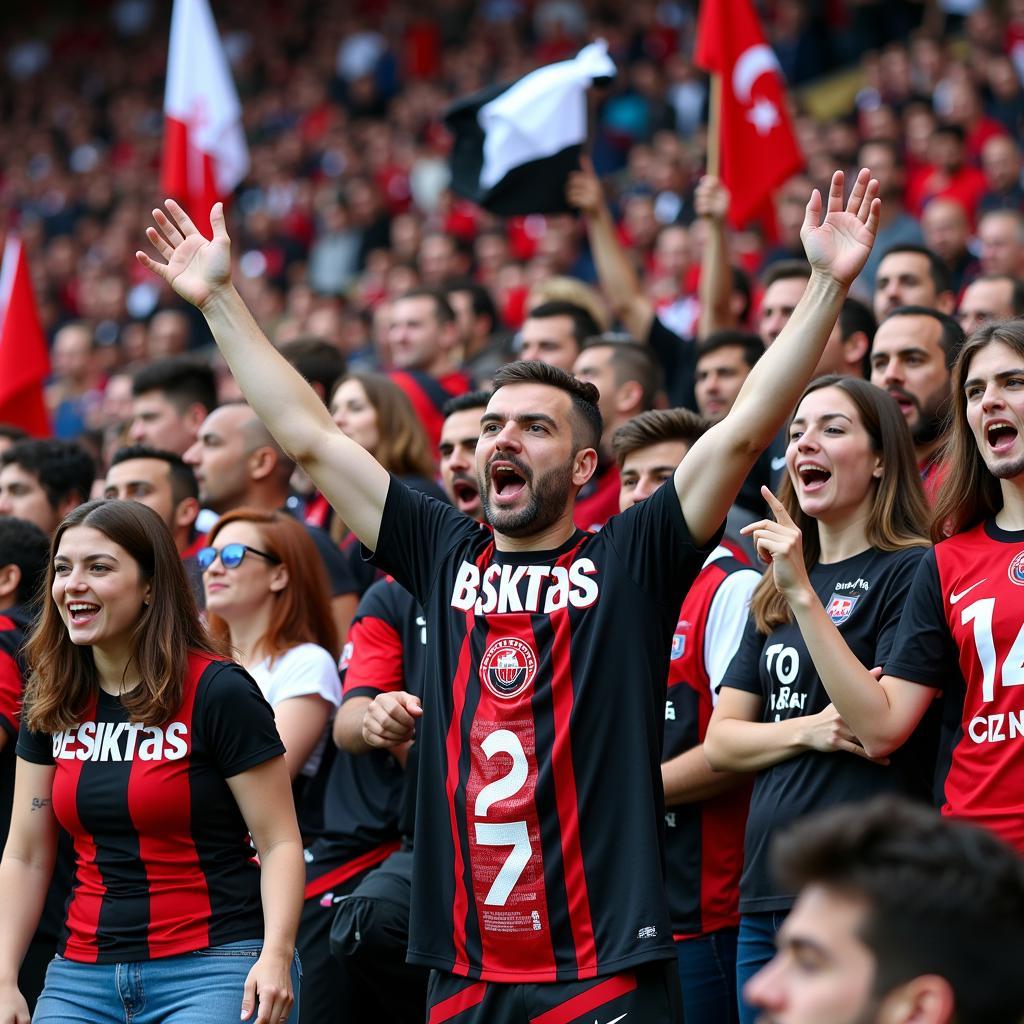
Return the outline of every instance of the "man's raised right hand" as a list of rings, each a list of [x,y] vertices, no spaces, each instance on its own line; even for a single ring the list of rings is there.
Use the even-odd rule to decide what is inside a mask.
[[[157,227],[147,227],[146,236],[166,262],[161,264],[140,250],[135,255],[140,264],[158,275],[179,295],[201,309],[216,292],[230,285],[230,240],[226,230],[223,203],[216,203],[211,211],[212,242],[201,234],[187,214],[173,199],[165,200],[166,213],[158,208],[152,211]]]

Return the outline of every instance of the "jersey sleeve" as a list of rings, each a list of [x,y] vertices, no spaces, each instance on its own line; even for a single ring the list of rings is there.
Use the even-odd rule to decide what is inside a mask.
[[[664,603],[677,607],[711,551],[719,544],[725,522],[705,546],[698,546],[690,536],[672,480],[667,480],[648,498],[608,520],[600,535],[608,540],[630,577],[640,589],[659,596]]]
[[[762,576],[752,568],[732,572],[723,579],[715,592],[708,615],[704,648],[705,654],[705,665],[713,698],[717,695],[728,667],[739,648],[749,617],[749,608],[751,597]]]
[[[16,660],[6,651],[0,649],[0,728],[7,732],[12,738],[18,734],[23,688],[22,675]]]
[[[753,618],[749,614],[737,650],[722,677],[719,688],[733,688],[764,697],[764,690],[760,675],[760,661],[766,638],[758,632]]]
[[[16,749],[16,756],[33,764],[44,765],[55,765],[55,760],[53,754],[53,738],[51,734],[29,730],[23,721],[18,734]]]
[[[285,700],[308,696],[318,696],[337,708],[341,698],[340,679],[337,666],[331,654],[323,648],[310,642],[294,648],[282,655],[272,671],[271,683],[267,697],[273,707]]]
[[[895,644],[901,620],[918,567],[928,549],[922,547],[907,550],[898,556],[898,563],[894,569],[885,593],[878,621],[878,631],[876,639],[874,664],[867,667],[883,666],[897,648]]]
[[[953,677],[958,677],[958,652],[944,613],[944,604],[936,559],[933,548],[921,558],[907,594],[905,603],[891,648],[891,655],[884,665],[884,674],[943,690]]]
[[[405,689],[404,655],[401,628],[402,624],[396,621],[393,603],[387,600],[390,585],[382,581],[374,585],[366,594],[361,602],[349,633],[343,665],[344,673],[343,693],[345,699],[357,696],[373,697],[382,692],[392,692]]]
[[[240,666],[229,663],[211,665],[202,697],[199,722],[200,734],[207,753],[225,778],[230,778],[286,752],[278,734],[271,706],[263,696],[257,683]]]
[[[380,526],[377,547],[372,553],[363,546],[363,556],[393,577],[416,597],[420,604],[426,604],[444,558],[456,545],[477,536],[482,528],[473,520],[446,504],[413,490],[392,475]]]
[[[672,393],[671,398],[674,403],[696,411],[694,391],[696,369],[696,345],[693,340],[684,339],[668,328],[655,316],[652,320],[647,339],[648,346],[662,367]]]

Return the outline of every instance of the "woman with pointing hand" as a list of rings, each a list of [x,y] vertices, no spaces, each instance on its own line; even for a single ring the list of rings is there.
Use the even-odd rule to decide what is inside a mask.
[[[888,760],[872,760],[828,699],[814,657],[801,636],[792,605],[819,601],[854,655],[868,668],[885,663],[916,565],[926,549],[926,510],[908,430],[895,402],[885,393],[861,380],[831,376],[812,381],[799,401],[790,426],[786,474],[778,497],[761,489],[775,518],[747,525],[760,557],[770,566],[752,598],[750,618],[740,647],[724,678],[703,749],[713,768],[756,773],[745,838],[745,864],[740,889],[741,920],[736,967],[743,1021],[752,1021],[755,1013],[742,1003],[742,986],[774,953],[774,935],[793,902],[793,894],[778,891],[769,875],[768,850],[775,831],[811,812],[890,790],[928,798],[932,779],[933,749],[925,730]]]

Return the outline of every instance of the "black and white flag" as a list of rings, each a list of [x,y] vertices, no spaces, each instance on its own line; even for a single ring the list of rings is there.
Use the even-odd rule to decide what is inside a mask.
[[[575,58],[539,68],[513,83],[485,90],[452,105],[444,119],[454,138],[451,159],[451,189],[492,212],[505,216],[566,211],[565,188],[568,174],[579,167],[579,156],[588,134],[587,89],[597,80],[613,78],[616,70],[603,39],[585,46]]]

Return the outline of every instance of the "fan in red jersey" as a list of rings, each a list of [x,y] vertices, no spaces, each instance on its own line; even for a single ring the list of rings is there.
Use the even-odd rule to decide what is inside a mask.
[[[711,553],[683,601],[673,636],[666,698],[662,771],[666,810],[666,885],[677,955],[686,1024],[734,1024],[738,1020],[735,971],[740,872],[743,864],[743,838],[750,792],[749,775],[712,771],[703,753],[703,742],[723,675],[738,647],[747,619],[750,597],[762,576],[720,546]],[[623,510],[651,496],[670,477],[688,449],[709,425],[687,409],[642,412],[618,429],[612,440],[621,475],[620,503]]]
[[[1024,640],[1020,609],[1024,580],[1024,323],[1011,321],[984,326],[966,342],[953,369],[953,416],[947,451],[948,475],[934,510],[932,536],[936,544],[919,565],[882,680],[876,681],[847,655],[821,605],[811,600],[804,581],[788,570],[793,558],[775,559],[777,583],[800,621],[802,633],[829,654],[821,679],[837,709],[872,756],[886,756],[900,748],[940,693],[944,704],[944,738],[940,771],[943,812],[989,828],[1019,850],[1024,850],[1024,689]],[[793,524],[782,522],[766,531],[766,544],[791,546]]]
[[[926,731],[884,765],[871,761],[833,707],[820,681],[826,659],[801,635],[802,622],[790,612],[768,573],[751,601],[751,616],[737,654],[726,671],[704,747],[713,768],[757,772],[747,818],[743,875],[741,879],[737,971],[739,986],[773,956],[777,928],[793,903],[794,894],[778,887],[767,866],[768,849],[776,830],[817,810],[890,791],[928,800],[934,766],[934,743],[928,744]],[[799,521],[808,541],[799,564],[811,590],[855,658],[866,667],[878,665],[888,658],[913,574],[927,547],[925,502],[917,474],[910,435],[894,400],[867,382],[848,377],[825,376],[814,380],[801,398],[789,428],[782,502],[774,502]],[[743,529],[753,535],[760,557],[766,558],[762,520]],[[740,1020],[752,1024],[753,1009],[741,1004]]]
[[[672,931],[664,896],[661,743],[669,655],[681,600],[721,535],[722,522],[758,452],[767,447],[818,361],[850,285],[871,250],[878,219],[877,183],[863,170],[844,209],[842,173],[833,176],[825,219],[817,190],[808,202],[802,236],[814,272],[798,308],[770,352],[753,368],[729,415],[696,441],[666,486],[592,535],[575,529],[575,497],[595,472],[602,426],[595,387],[541,362],[516,362],[497,372],[476,451],[477,475],[489,530],[394,479],[361,447],[338,430],[314,393],[262,334],[230,281],[230,244],[220,206],[213,209],[214,240],[206,240],[178,205],[169,200],[146,235],[166,263],[138,253],[139,261],[201,310],[242,389],[284,449],[293,453],[381,568],[423,603],[431,646],[421,708],[410,698],[420,751],[409,961],[433,968],[428,999],[433,1023],[591,1021],[598,1015],[670,1022],[682,1019]],[[407,741],[408,725],[384,721],[371,742],[383,749]]]
[[[17,747],[17,774],[10,836],[0,868],[0,902],[5,914],[0,949],[0,1021],[28,1022],[27,1008],[13,981],[43,904],[61,826],[73,837],[75,874],[62,938],[32,1019],[41,1023],[81,1024],[153,1014],[152,1019],[221,1024],[250,1019],[262,1024],[288,1019],[293,1006],[294,939],[301,900],[302,855],[283,750],[270,709],[252,678],[221,656],[203,628],[170,532],[156,513],[136,501],[99,501],[81,505],[64,519],[53,538],[47,580],[50,594],[25,650],[30,672]],[[249,835],[262,859],[259,867],[253,859]]]

